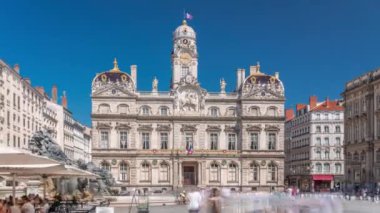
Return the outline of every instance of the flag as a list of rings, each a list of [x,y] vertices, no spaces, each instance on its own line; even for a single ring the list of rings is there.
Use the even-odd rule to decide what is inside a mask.
[[[188,155],[193,153],[193,144],[191,143],[190,142],[186,148],[187,153]]]
[[[185,19],[190,20],[194,19],[193,18],[193,16],[189,13],[186,12],[185,15]]]

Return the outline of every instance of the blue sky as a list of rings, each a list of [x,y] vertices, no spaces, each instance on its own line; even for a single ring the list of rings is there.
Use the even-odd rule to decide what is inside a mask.
[[[0,58],[11,64],[19,63],[22,75],[31,78],[34,86],[44,86],[48,92],[53,84],[57,85],[60,93],[66,89],[70,109],[78,120],[90,125],[91,102],[90,97],[91,82],[96,73],[112,68],[113,58],[117,56],[121,70],[128,71],[131,64],[138,64],[138,90],[150,90],[152,78],[156,75],[159,80],[159,90],[168,90],[171,75],[170,54],[172,46],[172,32],[181,23],[183,10],[189,11],[195,18],[189,23],[197,31],[199,58],[199,80],[202,86],[209,91],[218,91],[220,78],[225,78],[227,82],[227,90],[232,91],[235,86],[235,72],[237,68],[246,68],[260,61],[262,71],[269,73],[279,71],[286,88],[287,106],[294,106],[299,102],[307,102],[309,95],[317,95],[321,98],[338,98],[344,89],[344,84],[351,79],[380,66],[380,28],[378,12],[380,8],[380,1],[320,0],[246,0],[222,1],[186,0],[150,0],[129,1],[71,0],[62,1],[54,0],[43,0],[27,1],[2,1],[0,9]]]

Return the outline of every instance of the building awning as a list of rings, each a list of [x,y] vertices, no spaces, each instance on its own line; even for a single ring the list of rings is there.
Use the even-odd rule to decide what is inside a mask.
[[[312,176],[313,180],[330,181],[334,180],[333,179],[333,175],[314,175]]]

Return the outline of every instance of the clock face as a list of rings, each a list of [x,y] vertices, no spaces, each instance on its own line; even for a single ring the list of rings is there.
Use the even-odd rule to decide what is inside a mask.
[[[180,55],[180,59],[181,63],[186,64],[187,64],[191,61],[192,57],[187,53],[184,53]]]

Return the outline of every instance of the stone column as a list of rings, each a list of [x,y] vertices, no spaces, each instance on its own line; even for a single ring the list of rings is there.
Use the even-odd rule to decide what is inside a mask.
[[[182,162],[180,162],[178,163],[179,167],[178,172],[179,170],[178,179],[178,186],[181,187],[183,186],[183,181],[182,172],[183,174]]]
[[[201,162],[197,162],[197,171],[198,169],[197,174],[197,185],[200,186],[202,185],[202,170],[201,166],[202,168]]]

